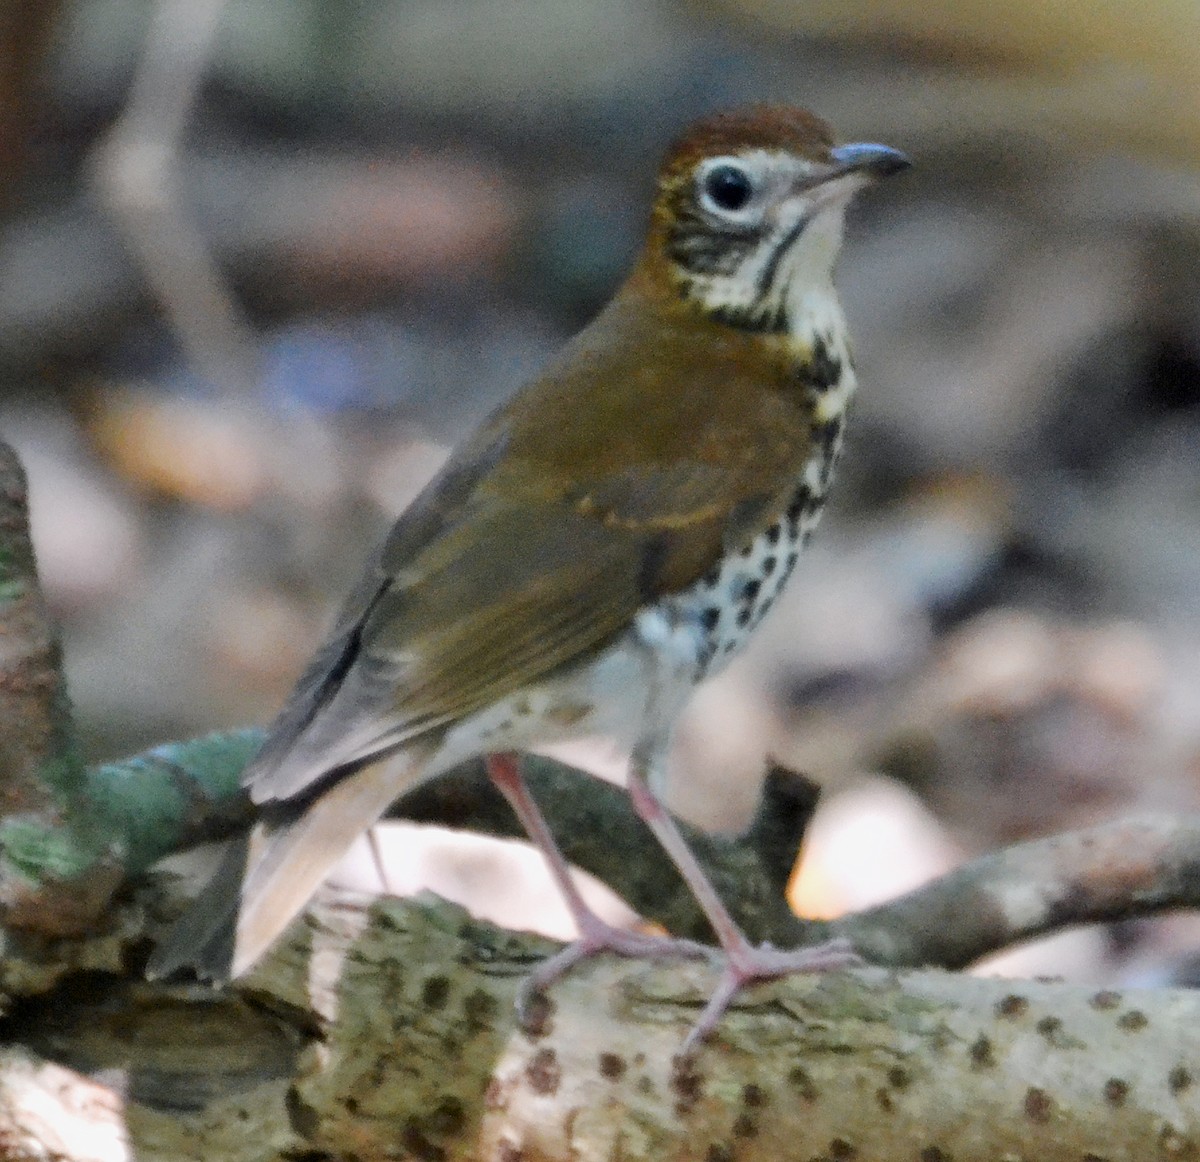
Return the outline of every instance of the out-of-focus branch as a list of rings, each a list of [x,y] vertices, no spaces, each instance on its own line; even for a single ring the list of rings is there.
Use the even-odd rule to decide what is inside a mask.
[[[257,378],[257,353],[253,336],[214,261],[208,244],[187,214],[179,180],[181,142],[199,89],[226,0],[159,0],[154,6],[146,42],[124,111],[94,153],[95,184],[177,334],[187,356],[196,369],[235,400],[244,399]]]

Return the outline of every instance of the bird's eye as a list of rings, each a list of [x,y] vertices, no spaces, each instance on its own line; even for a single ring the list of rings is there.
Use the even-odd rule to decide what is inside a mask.
[[[737,165],[725,163],[715,166],[704,175],[701,192],[711,208],[726,212],[736,212],[746,207],[754,194],[754,184],[749,174]]]

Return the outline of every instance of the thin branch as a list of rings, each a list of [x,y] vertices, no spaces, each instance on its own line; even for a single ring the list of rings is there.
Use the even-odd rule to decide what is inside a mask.
[[[850,939],[869,961],[900,966],[938,965],[947,969],[959,968],[1016,943],[1076,925],[1109,922],[1171,909],[1200,906],[1200,814],[1182,815],[1144,815],[1020,844],[975,860],[906,895],[869,910],[834,921],[833,931]]]

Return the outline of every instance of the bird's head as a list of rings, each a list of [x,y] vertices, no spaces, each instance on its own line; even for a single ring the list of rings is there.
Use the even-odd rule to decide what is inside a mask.
[[[835,145],[829,126],[806,111],[782,106],[760,106],[711,116],[694,124],[667,154],[660,174],[644,262],[683,298],[723,322],[748,330],[787,331],[804,297],[827,292],[841,238],[844,210],[852,195],[872,181],[909,167],[908,159],[895,149],[875,144]]]

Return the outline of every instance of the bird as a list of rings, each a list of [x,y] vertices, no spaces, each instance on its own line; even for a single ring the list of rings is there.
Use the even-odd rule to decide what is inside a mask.
[[[154,952],[147,971],[158,978],[186,969],[216,983],[240,976],[262,957],[353,843],[408,789],[478,756],[542,853],[579,929],[579,938],[535,969],[522,992],[523,1004],[581,960],[605,950],[628,956],[706,955],[711,949],[680,939],[616,930],[589,910],[520,772],[520,753],[599,734],[621,741],[631,754],[628,787],[633,808],[671,857],[703,909],[720,944],[721,978],[685,1042],[690,1049],[712,1033],[733,996],[754,980],[838,967],[857,959],[843,941],[790,951],[754,945],[735,923],[663,804],[664,772],[674,726],[693,689],[736,656],[781,593],[821,513],[842,446],[846,412],[856,388],[846,323],[832,280],[847,207],[857,192],[911,164],[901,151],[876,143],[836,144],[830,127],[806,109],[758,104],[708,115],[690,125],[667,151],[660,167],[642,249],[615,296],[538,375],[469,435],[392,527],[241,778],[257,820]]]

